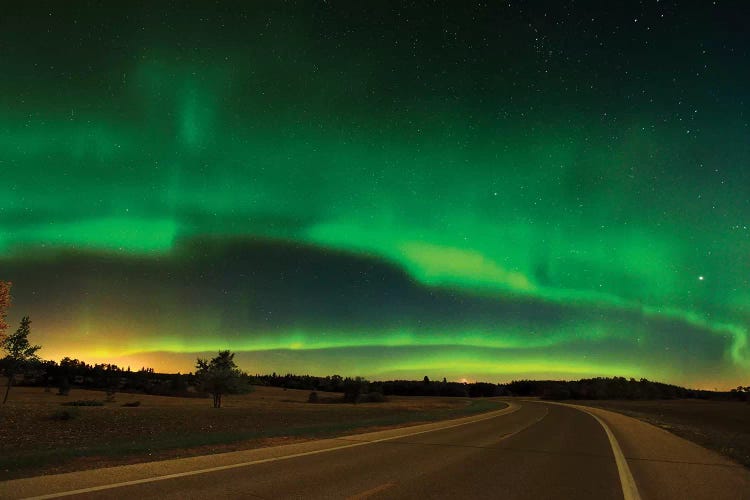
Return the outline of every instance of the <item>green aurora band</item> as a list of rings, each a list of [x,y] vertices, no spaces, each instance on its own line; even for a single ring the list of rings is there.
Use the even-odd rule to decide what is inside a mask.
[[[747,103],[748,71],[733,54],[718,54],[722,33],[681,17],[668,26],[654,22],[649,55],[623,51],[629,70],[588,45],[598,28],[582,33],[581,47],[563,44],[567,30],[546,26],[542,55],[524,23],[501,16],[507,39],[490,41],[477,57],[465,47],[495,32],[480,22],[473,35],[459,17],[451,43],[426,23],[410,28],[375,8],[368,14],[395,24],[392,31],[350,19],[354,6],[312,15],[310,6],[282,7],[239,21],[229,11],[211,15],[201,6],[188,7],[166,34],[145,8],[128,23],[105,22],[98,9],[57,11],[52,5],[10,15],[0,27],[0,53],[6,69],[0,79],[0,279],[14,280],[13,322],[30,313],[42,355],[190,370],[196,354],[231,347],[252,371],[299,372],[502,380],[525,377],[640,376],[710,388],[746,384],[750,366],[750,229],[750,144]],[[225,332],[225,309],[211,304],[186,311],[178,298],[157,286],[149,300],[163,304],[162,313],[144,314],[140,306],[103,303],[95,295],[128,288],[99,275],[64,304],[44,289],[45,277],[23,280],[36,261],[55,262],[66,252],[159,262],[172,260],[187,240],[229,241],[246,237],[359,256],[403,270],[421,288],[499,302],[514,300],[572,311],[573,319],[556,323],[529,318],[493,328],[467,317],[447,329],[414,323],[355,328],[331,316],[322,325],[297,321],[263,328],[248,325]],[[692,46],[688,54],[670,45],[670,29],[702,33],[709,56]],[[39,45],[27,44],[26,29],[39,34]],[[538,15],[530,6],[526,15],[538,31]],[[658,60],[671,68],[648,72]],[[626,47],[624,35],[608,42]]]

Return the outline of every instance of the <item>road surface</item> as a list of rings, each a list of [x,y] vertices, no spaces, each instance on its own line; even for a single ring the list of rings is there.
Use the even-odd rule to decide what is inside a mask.
[[[521,400],[500,411],[457,420],[264,449],[16,480],[0,483],[0,498],[159,498],[187,499],[192,498],[388,498],[623,499],[750,498],[750,475],[747,470],[707,450],[647,424],[608,411]]]

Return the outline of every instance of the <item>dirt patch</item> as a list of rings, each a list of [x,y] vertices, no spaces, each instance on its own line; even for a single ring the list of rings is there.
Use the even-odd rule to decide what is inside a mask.
[[[575,403],[612,410],[644,421],[669,431],[684,438],[721,453],[750,468],[750,405],[746,402],[694,400],[668,400],[664,401],[575,401]]]
[[[392,397],[385,403],[345,404],[311,404],[307,402],[309,391],[259,387],[251,394],[227,397],[223,409],[213,409],[210,398],[180,398],[118,393],[114,401],[97,407],[74,407],[75,413],[70,419],[62,420],[53,416],[62,409],[71,409],[60,403],[78,400],[105,400],[104,392],[75,389],[63,397],[39,388],[14,388],[9,403],[0,409],[0,480],[42,474],[254,448],[456,417],[501,407],[502,403],[494,401],[431,397]],[[140,406],[122,406],[139,400]]]

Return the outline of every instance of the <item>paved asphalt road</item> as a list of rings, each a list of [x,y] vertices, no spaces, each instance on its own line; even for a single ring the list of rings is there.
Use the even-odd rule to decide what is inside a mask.
[[[138,465],[111,470],[112,480],[101,472],[93,490],[76,493],[72,498],[202,498],[425,498],[590,499],[655,498],[750,498],[750,475],[747,471],[703,449],[656,428],[610,412],[594,411],[598,418],[577,408],[537,402],[516,402],[503,412],[453,422],[333,439],[313,445],[281,447],[269,457],[273,449],[249,459],[221,464],[220,458],[202,457],[202,463],[170,471],[171,461],[152,464],[143,479],[109,489],[108,484],[132,481]],[[53,478],[31,478],[0,484],[0,496],[28,496],[86,487],[79,479],[91,480],[96,470]],[[614,443],[622,442],[626,457],[618,469],[613,445],[604,427],[612,427]],[[665,454],[670,447],[694,462],[675,461],[660,456],[651,460],[647,453]],[[623,488],[632,467],[636,489]],[[644,437],[649,443],[643,448],[639,443]],[[154,476],[174,475],[154,481]],[[204,470],[216,466],[226,468],[209,471]],[[51,489],[44,490],[45,480]]]

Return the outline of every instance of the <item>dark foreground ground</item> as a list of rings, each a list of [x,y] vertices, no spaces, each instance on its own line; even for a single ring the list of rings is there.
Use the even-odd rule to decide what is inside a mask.
[[[503,407],[498,400],[469,400],[464,398],[394,397],[385,403],[351,404],[307,404],[309,392],[260,387],[252,394],[227,398],[226,407],[218,410],[211,408],[211,399],[172,398],[131,394],[116,394],[116,400],[99,407],[73,408],[71,420],[54,419],[55,413],[72,408],[60,406],[63,402],[82,399],[104,400],[104,394],[99,391],[73,390],[67,398],[35,388],[14,388],[7,405],[0,407],[0,480],[105,466],[257,448],[334,436],[355,432],[458,417]],[[666,401],[570,401],[574,403],[608,409],[637,418],[716,451],[750,468],[750,404],[738,402],[691,400]],[[136,401],[141,402],[138,407],[123,406]]]
[[[254,498],[439,499],[472,498],[532,500],[543,498],[566,499],[606,499],[721,500],[750,499],[750,470],[719,454],[634,418],[597,408],[572,407],[546,402],[519,399],[510,401],[505,409],[455,420],[259,449],[0,482],[0,498],[38,496],[95,499],[155,499]],[[610,437],[617,436],[618,447]]]
[[[746,402],[693,400],[660,400],[656,401],[570,401],[573,403],[612,410],[644,421],[667,430],[679,436],[721,453],[750,468],[750,405]]]
[[[79,407],[62,406],[63,403],[79,400],[105,401],[103,391],[75,389],[66,397],[39,388],[17,387],[12,390],[8,403],[0,407],[0,481],[13,478],[116,465],[264,447],[403,425],[454,418],[504,407],[502,402],[463,398],[393,397],[382,403],[348,404],[312,404],[307,402],[310,392],[258,386],[251,394],[225,397],[224,408],[213,409],[211,399],[182,398],[120,393],[101,406]],[[138,406],[126,406],[137,402]]]

